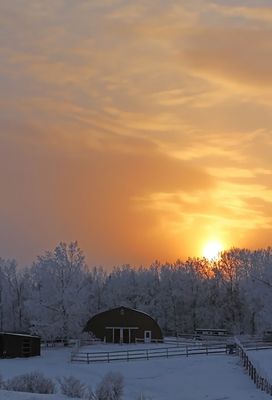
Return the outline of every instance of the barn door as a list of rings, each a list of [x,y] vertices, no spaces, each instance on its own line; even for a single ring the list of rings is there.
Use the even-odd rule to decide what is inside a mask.
[[[123,329],[123,343],[130,343],[130,334],[129,329]]]
[[[146,343],[150,343],[151,341],[151,331],[144,331],[144,342]]]
[[[120,330],[119,328],[114,328],[114,338],[113,342],[115,343],[119,343],[121,342],[120,339],[121,339]]]

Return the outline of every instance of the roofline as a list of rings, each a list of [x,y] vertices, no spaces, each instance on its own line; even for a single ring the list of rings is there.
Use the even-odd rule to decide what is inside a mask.
[[[41,337],[37,335],[25,334],[21,333],[7,332],[0,332],[0,335],[8,335],[19,336],[28,337],[39,338]]]
[[[121,306],[116,307],[107,309],[103,311],[97,313],[92,317],[96,317],[94,316],[110,311],[117,310],[123,308],[131,311],[135,311],[142,314],[146,315],[152,319],[156,322],[154,318],[149,314],[143,311],[133,308],[121,305]]]

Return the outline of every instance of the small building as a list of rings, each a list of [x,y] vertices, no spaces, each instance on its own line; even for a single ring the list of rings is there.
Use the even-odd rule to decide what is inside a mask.
[[[228,337],[230,334],[226,329],[204,328],[198,328],[196,329],[195,330],[195,338],[198,339],[205,338],[205,339],[224,338]]]
[[[91,318],[87,323],[83,331],[94,335],[97,338],[109,343],[134,343],[138,340],[147,343],[153,341],[162,341],[163,339],[162,331],[157,323],[152,317],[145,313],[137,310],[121,306],[98,314]]]
[[[25,357],[40,356],[40,341],[41,343],[40,337],[27,334],[15,333],[0,332],[0,358],[6,358]]]
[[[263,341],[268,342],[272,342],[272,330],[267,330],[263,332],[263,338],[262,336]]]

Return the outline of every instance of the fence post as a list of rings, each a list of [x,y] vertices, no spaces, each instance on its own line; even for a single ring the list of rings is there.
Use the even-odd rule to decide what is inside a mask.
[[[206,345],[206,355],[208,355],[208,347]]]
[[[110,361],[109,356],[109,352],[108,351],[107,356],[108,364]]]
[[[149,356],[148,349],[146,351],[147,360],[149,360]]]
[[[166,357],[168,358],[168,349],[167,347]]]
[[[89,365],[89,353],[87,353],[87,362]]]
[[[248,374],[251,378],[251,363],[249,360],[248,365]]]
[[[129,361],[129,351],[127,351],[127,361]]]
[[[186,346],[186,357],[188,357],[188,346]]]

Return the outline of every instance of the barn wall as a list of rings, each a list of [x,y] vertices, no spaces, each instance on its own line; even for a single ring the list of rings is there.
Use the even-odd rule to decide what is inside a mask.
[[[152,331],[152,339],[158,340],[162,340],[163,336],[160,328],[156,321],[153,318],[146,314],[135,310],[124,307],[120,307],[118,308],[106,311],[95,316],[90,320],[89,320],[84,329],[84,331],[91,332],[98,338],[102,340],[106,339],[107,342],[112,342],[112,334],[111,330],[106,329],[106,327],[138,327],[139,329],[131,331],[131,342],[135,342],[136,339],[144,339],[144,331]]]

